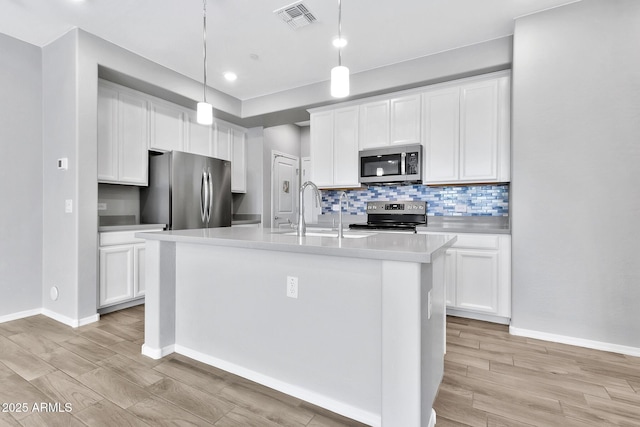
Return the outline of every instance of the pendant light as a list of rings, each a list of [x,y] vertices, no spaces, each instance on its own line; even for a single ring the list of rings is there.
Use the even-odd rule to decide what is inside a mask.
[[[341,55],[342,47],[345,44],[341,34],[341,0],[338,0],[338,65],[331,70],[331,96],[337,98],[347,97],[350,91],[349,86],[349,69],[341,64]]]
[[[197,123],[204,125],[211,125],[213,122],[213,108],[211,104],[207,103],[206,99],[207,81],[207,65],[206,26],[206,0],[203,0],[203,72],[204,76],[203,89],[203,102],[197,102]]]

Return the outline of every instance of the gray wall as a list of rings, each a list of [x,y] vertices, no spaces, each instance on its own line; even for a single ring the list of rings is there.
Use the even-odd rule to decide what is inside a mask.
[[[518,19],[514,38],[512,204],[513,262],[513,327],[632,347],[640,347],[640,269],[637,240],[640,234],[640,71],[640,4],[637,0],[585,0],[563,7]]]
[[[2,198],[0,205],[0,309],[0,317],[28,310],[40,309],[42,302],[42,195],[42,69],[40,49],[28,44],[0,34],[0,148],[2,152],[0,159],[0,194]]]
[[[273,150],[292,155],[300,158],[300,128],[296,125],[286,125],[276,126],[264,129],[263,140],[263,181],[262,185],[263,201],[262,218],[264,227],[271,227],[271,185],[272,161],[272,152]]]
[[[78,249],[78,221],[80,208],[77,190],[78,179],[77,114],[78,109],[77,100],[76,71],[77,33],[71,31],[42,49],[43,75],[43,161],[44,191],[42,207],[45,213],[43,224],[43,307],[69,319],[77,319]],[[67,171],[56,170],[56,158],[67,157],[69,167]],[[54,286],[59,289],[59,298],[54,302],[49,296],[49,289]],[[73,200],[73,213],[65,213],[65,199]]]

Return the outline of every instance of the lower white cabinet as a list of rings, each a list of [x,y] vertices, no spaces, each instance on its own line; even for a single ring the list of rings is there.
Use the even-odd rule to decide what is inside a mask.
[[[134,237],[136,231],[100,232],[99,261],[99,308],[105,307],[134,300],[145,296],[145,240]],[[157,229],[148,231],[162,231]]]
[[[447,313],[459,316],[503,323],[507,323],[511,316],[511,236],[503,234],[483,234],[459,233],[455,244],[447,251],[445,259],[445,274]],[[448,234],[446,233],[428,233],[432,234]]]

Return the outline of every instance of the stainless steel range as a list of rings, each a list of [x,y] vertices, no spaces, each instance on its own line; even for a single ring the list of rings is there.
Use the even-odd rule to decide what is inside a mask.
[[[423,201],[378,201],[374,202],[367,202],[366,208],[367,214],[367,224],[350,224],[349,229],[403,232],[416,233],[416,225],[425,225],[427,221],[427,203]]]

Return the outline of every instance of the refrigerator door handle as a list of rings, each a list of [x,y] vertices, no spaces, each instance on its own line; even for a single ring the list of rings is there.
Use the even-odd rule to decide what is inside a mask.
[[[208,221],[207,216],[207,209],[209,196],[208,191],[209,191],[208,180],[208,176],[207,171],[203,170],[201,179],[200,200],[200,209],[201,217],[202,221],[205,226]]]
[[[211,219],[211,217],[213,206],[213,178],[209,170],[208,175],[209,197],[207,212],[207,223],[209,223]]]

